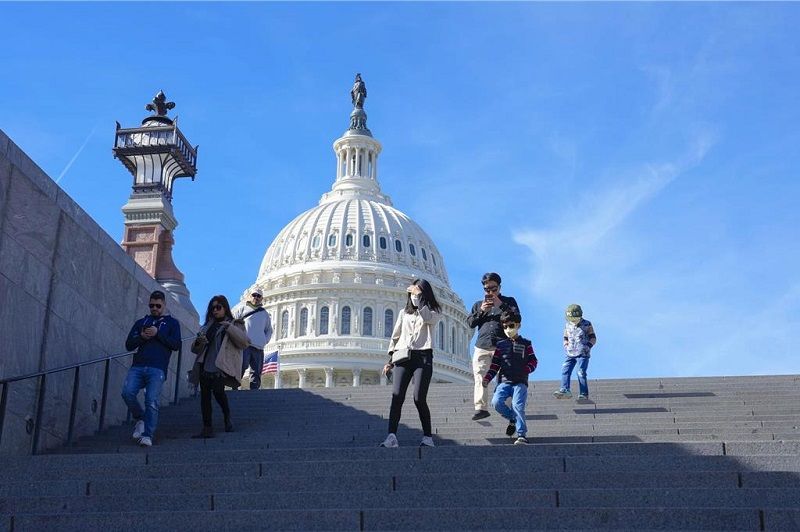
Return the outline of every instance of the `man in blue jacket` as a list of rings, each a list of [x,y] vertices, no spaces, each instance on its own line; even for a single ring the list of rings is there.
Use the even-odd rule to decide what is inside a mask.
[[[159,400],[172,352],[180,349],[181,343],[180,323],[166,313],[166,302],[164,293],[156,290],[150,294],[149,303],[150,314],[136,321],[129,334],[126,343],[126,349],[136,351],[122,390],[122,396],[136,422],[132,437],[142,446],[151,447],[158,420]],[[137,397],[141,388],[145,388],[145,408],[143,409]]]

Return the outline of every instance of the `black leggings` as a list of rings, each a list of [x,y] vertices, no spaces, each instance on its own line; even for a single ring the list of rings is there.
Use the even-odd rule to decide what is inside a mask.
[[[214,397],[221,408],[225,419],[230,418],[230,410],[226,394],[224,388],[225,387],[224,378],[221,372],[209,373],[202,370],[199,381],[201,394],[201,408],[203,423],[204,427],[211,427],[212,423],[212,414],[211,397],[213,392]]]
[[[398,428],[402,409],[408,387],[413,377],[414,383],[414,402],[418,411],[423,431],[425,436],[432,436],[430,411],[426,399],[433,371],[432,360],[432,349],[412,351],[410,360],[396,364],[393,371],[393,390],[389,420],[389,433],[396,433]]]

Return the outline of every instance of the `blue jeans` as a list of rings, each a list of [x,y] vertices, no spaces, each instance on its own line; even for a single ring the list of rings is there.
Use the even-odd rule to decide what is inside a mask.
[[[132,366],[129,370],[122,391],[122,396],[130,411],[132,416],[136,421],[144,419],[145,429],[142,435],[152,438],[158,422],[159,406],[159,399],[165,379],[165,373],[159,368],[140,366]],[[138,400],[138,393],[143,387],[145,391],[145,409],[143,409]]]
[[[578,365],[577,376],[579,384],[580,394],[588,396],[587,370],[590,358],[586,357],[567,357],[562,366],[562,373],[561,390],[570,390],[570,381],[572,371],[576,364]]]
[[[257,348],[249,345],[243,352],[243,360],[242,375],[246,371],[248,367],[251,369],[251,373],[249,387],[252,390],[260,389],[264,357],[264,353],[263,348]]]
[[[527,432],[527,427],[525,419],[525,407],[527,399],[527,393],[528,389],[527,385],[519,383],[515,384],[505,382],[497,385],[491,403],[494,408],[500,415],[516,425],[516,431],[518,436],[526,436]],[[512,409],[506,405],[506,400],[512,396]]]

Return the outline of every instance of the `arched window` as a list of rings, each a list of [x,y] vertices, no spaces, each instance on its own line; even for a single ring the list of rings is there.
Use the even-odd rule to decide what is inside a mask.
[[[334,247],[336,244],[336,239],[337,241],[336,234],[330,234],[328,238],[328,247]]]
[[[329,309],[326,305],[320,308],[320,320],[319,335],[327,335],[329,330]]]
[[[438,346],[440,350],[444,350],[445,338],[444,336],[445,332],[444,328],[444,324],[443,322],[439,322],[438,327]]]
[[[373,312],[370,306],[363,309],[363,317],[362,332],[363,336],[373,336]]]
[[[410,253],[412,256],[416,256],[416,252],[415,247],[414,245],[410,243],[409,245],[409,249]]]
[[[300,312],[300,326],[298,336],[305,336],[308,331],[308,308],[302,308]]]
[[[370,247],[371,244],[369,235],[365,234],[362,238],[362,244],[364,248]]]
[[[400,240],[395,240],[395,248],[397,252],[402,252],[402,244]]]
[[[423,260],[427,260],[427,254],[425,249],[423,248],[421,248],[421,252],[423,259]]]
[[[379,239],[379,245],[381,249],[387,249],[387,240],[385,237],[381,236]]]
[[[434,266],[438,265],[437,264],[435,253],[434,255],[432,252],[431,256]]]
[[[454,353],[456,352],[456,331],[455,327],[451,327],[451,352]]]
[[[286,338],[288,334],[289,322],[289,314],[287,310],[284,310],[281,314],[280,332],[279,335],[281,339]]]
[[[345,238],[345,245],[348,247],[352,247],[353,243],[353,235],[349,233],[348,233]]]
[[[341,324],[340,335],[350,335],[351,314],[351,310],[349,306],[344,306],[341,311]]]
[[[386,309],[384,316],[384,338],[390,338],[392,334],[394,326],[394,312],[390,309]]]
[[[318,234],[314,236],[312,242],[312,248],[317,249],[315,248],[319,248],[320,242],[320,235]]]

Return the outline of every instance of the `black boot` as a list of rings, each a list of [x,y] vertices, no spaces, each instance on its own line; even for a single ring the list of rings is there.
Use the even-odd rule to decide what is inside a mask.
[[[225,427],[225,432],[233,432],[234,428],[231,420],[229,416],[226,416],[224,421]]]
[[[200,433],[192,436],[193,439],[205,439],[214,437],[214,432],[212,426],[204,426]]]

